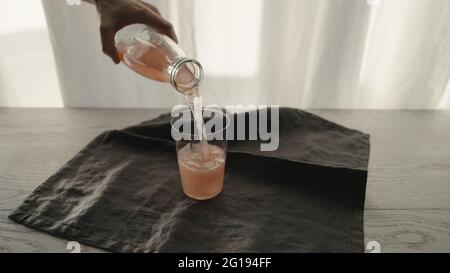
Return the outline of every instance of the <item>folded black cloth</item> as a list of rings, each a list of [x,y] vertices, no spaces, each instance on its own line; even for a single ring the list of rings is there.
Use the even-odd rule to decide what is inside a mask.
[[[271,152],[260,152],[256,141],[229,141],[224,189],[220,195],[208,201],[195,201],[185,196],[181,189],[174,142],[170,133],[170,114],[163,115],[153,120],[120,130],[107,131],[97,137],[57,172],[35,190],[9,217],[17,222],[54,235],[112,251],[125,252],[364,252],[363,218],[368,160],[370,147],[368,135],[355,130],[348,129],[306,112],[288,108],[280,108],[280,142],[278,150]]]

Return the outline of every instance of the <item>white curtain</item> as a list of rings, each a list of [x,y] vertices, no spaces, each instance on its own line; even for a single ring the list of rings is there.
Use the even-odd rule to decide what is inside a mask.
[[[201,90],[205,103],[225,104],[270,104],[306,108],[450,108],[450,0],[197,0],[160,0],[150,2],[159,8],[164,16],[174,24],[180,39],[180,46],[191,56],[197,58],[204,65],[206,72],[205,82]],[[135,74],[122,65],[116,66],[101,53],[96,12],[94,8],[86,4],[79,6],[68,6],[64,0],[43,0],[55,54],[63,101],[66,106],[97,107],[169,107],[182,102],[182,97],[168,86],[147,80]]]
[[[51,43],[50,43],[44,11],[40,2],[36,0],[0,0],[0,107],[63,107],[54,60]]]

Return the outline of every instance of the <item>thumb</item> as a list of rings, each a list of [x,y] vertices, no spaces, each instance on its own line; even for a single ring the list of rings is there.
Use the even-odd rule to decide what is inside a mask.
[[[107,25],[100,25],[100,30],[102,46],[103,53],[109,56],[115,64],[116,64],[120,63],[120,59],[115,45],[115,41],[114,38],[116,33],[115,29],[111,26]]]

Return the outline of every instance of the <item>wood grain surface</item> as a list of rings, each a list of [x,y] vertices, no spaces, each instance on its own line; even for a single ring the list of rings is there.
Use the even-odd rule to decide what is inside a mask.
[[[379,241],[382,252],[450,252],[450,111],[350,110],[310,110],[315,114],[348,127],[363,131],[371,135],[371,150],[366,200],[365,223],[365,234],[366,242]],[[41,183],[58,169],[98,134],[106,130],[118,129],[153,118],[168,111],[164,109],[30,109],[0,108],[0,252],[70,252],[66,248],[68,241],[14,223],[7,218],[8,213],[15,208]],[[82,245],[81,252],[101,252],[102,250]]]

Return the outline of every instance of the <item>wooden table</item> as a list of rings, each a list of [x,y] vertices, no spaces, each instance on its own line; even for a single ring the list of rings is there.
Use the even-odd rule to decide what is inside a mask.
[[[380,243],[382,252],[450,252],[450,111],[401,111],[369,110],[313,110],[314,113],[348,127],[358,129],[371,134],[371,150],[365,210],[365,233],[366,243],[375,240]],[[0,252],[66,252],[67,241],[14,223],[7,218],[8,213],[15,208],[41,183],[74,155],[93,138],[104,130],[122,128],[156,116],[168,110],[157,109],[30,109],[0,108]],[[82,245],[81,252],[98,252],[102,250]]]

